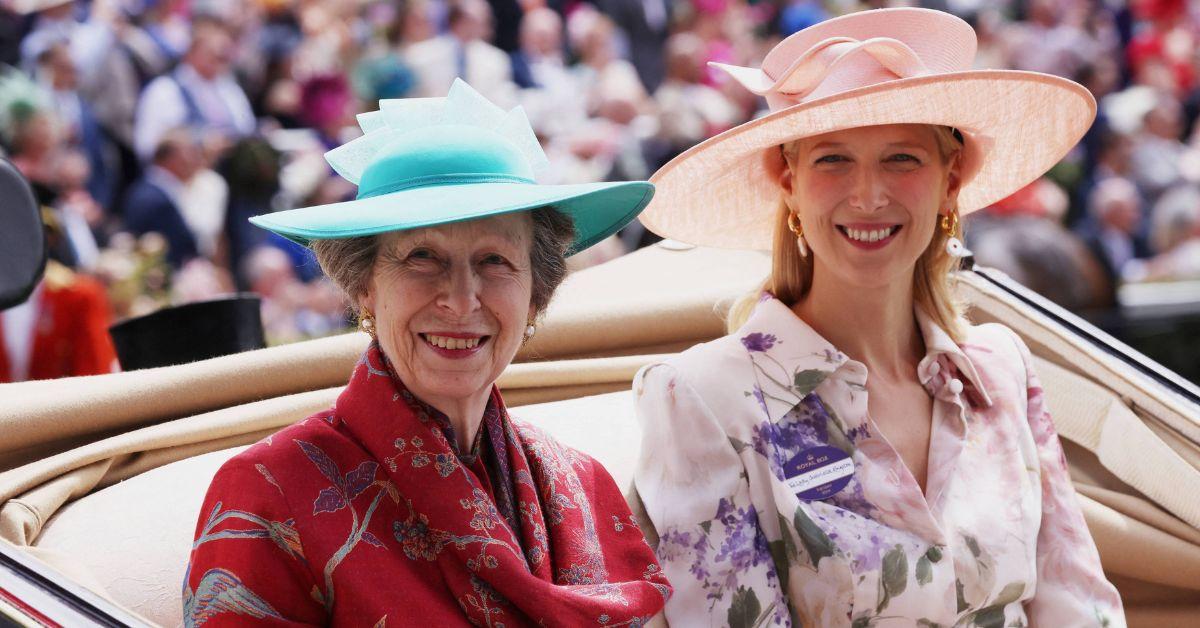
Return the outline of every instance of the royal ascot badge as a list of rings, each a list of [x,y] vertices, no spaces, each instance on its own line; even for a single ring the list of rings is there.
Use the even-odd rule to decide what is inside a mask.
[[[820,500],[828,498],[839,492],[848,485],[855,469],[853,460],[843,450],[830,446],[818,446],[801,451],[784,465],[785,483],[801,500]]]

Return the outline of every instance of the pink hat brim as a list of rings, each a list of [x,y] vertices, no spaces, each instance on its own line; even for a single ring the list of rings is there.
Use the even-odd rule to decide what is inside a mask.
[[[771,161],[773,148],[792,140],[850,128],[905,123],[945,125],[961,130],[968,145],[964,184],[959,195],[960,215],[985,207],[1026,186],[1062,159],[1081,139],[1096,115],[1096,101],[1086,89],[1071,81],[1047,74],[1004,70],[976,70],[894,80],[838,94],[784,109],[741,125],[698,144],[670,161],[650,178],[658,191],[640,218],[647,229],[664,237],[707,247],[770,250],[780,190]]]

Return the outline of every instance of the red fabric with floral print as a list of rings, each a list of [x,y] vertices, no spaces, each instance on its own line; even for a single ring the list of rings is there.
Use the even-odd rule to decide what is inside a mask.
[[[228,461],[215,476],[202,509],[184,589],[184,624],[246,625],[325,624],[383,626],[506,625],[639,626],[662,609],[670,589],[617,487],[604,469],[590,457],[560,445],[534,428],[509,419],[496,390],[489,404],[494,435],[503,433],[504,447],[494,457],[508,478],[487,478],[482,454],[466,465],[436,417],[398,382],[377,346],[371,346],[333,408],[285,429]],[[497,510],[496,485],[508,485],[513,493],[503,515]]]

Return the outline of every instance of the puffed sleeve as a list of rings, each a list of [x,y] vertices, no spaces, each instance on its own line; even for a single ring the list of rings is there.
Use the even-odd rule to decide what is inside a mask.
[[[314,598],[315,582],[306,562],[299,535],[284,496],[266,466],[240,457],[227,462],[214,477],[202,507],[183,590],[184,626],[275,626],[324,625],[327,621],[324,609]]]
[[[1036,445],[1039,460],[1042,495],[1042,517],[1037,546],[1037,580],[1035,596],[1025,604],[1031,626],[1101,626],[1113,628],[1126,626],[1122,604],[1118,592],[1104,575],[1098,551],[1081,512],[1060,441],[1045,405],[1043,390],[1034,371],[1028,348],[1018,338],[1017,342],[1027,374],[1027,416]]]
[[[664,572],[675,590],[664,611],[669,624],[676,626],[728,625],[732,628],[766,625],[788,625],[789,616],[765,537],[760,529],[741,460],[725,432],[699,395],[671,365],[661,364],[645,368],[634,381],[638,417],[643,429],[642,448],[634,479],[648,515],[660,538],[657,553]]]

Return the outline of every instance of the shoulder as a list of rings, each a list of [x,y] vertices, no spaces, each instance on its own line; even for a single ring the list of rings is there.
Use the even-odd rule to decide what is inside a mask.
[[[722,416],[728,415],[746,401],[746,390],[752,387],[755,380],[753,366],[743,345],[736,335],[727,335],[709,342],[697,345],[670,359],[644,367],[633,381],[635,398],[642,411],[691,414],[702,407],[711,412],[719,409]]]
[[[137,180],[131,185],[127,194],[126,203],[131,206],[129,209],[139,209],[151,205],[170,205],[171,201],[165,191],[152,183],[148,179],[142,178]]]
[[[1029,359],[1030,351],[1020,336],[1009,327],[998,323],[987,323],[979,325],[970,325],[966,327],[966,337],[961,346],[977,368],[1000,368],[1024,372]]]
[[[178,82],[172,74],[168,73],[157,76],[146,85],[141,95],[140,101],[144,103],[153,103],[160,106],[166,100],[179,100],[181,97],[179,92],[180,88]]]
[[[981,384],[997,408],[1002,409],[1011,406],[1020,406],[1028,401],[1030,388],[1037,386],[1037,379],[1032,370],[1033,363],[1030,351],[1021,337],[1007,326],[995,323],[970,327],[961,346],[979,376]]]
[[[685,380],[694,387],[704,387],[715,379],[727,380],[729,375],[749,366],[744,347],[736,335],[730,334],[704,343],[698,344],[669,359],[644,367],[639,374],[640,379],[657,369],[656,375],[671,373]]]
[[[323,459],[331,460],[349,447],[358,448],[351,438],[336,428],[335,423],[330,420],[331,410],[325,410],[291,425],[261,440],[224,463],[214,477],[210,492],[231,483],[241,485],[247,482],[259,483],[263,486],[272,485],[282,493],[284,489],[276,478],[295,478],[310,469],[319,474]]]

